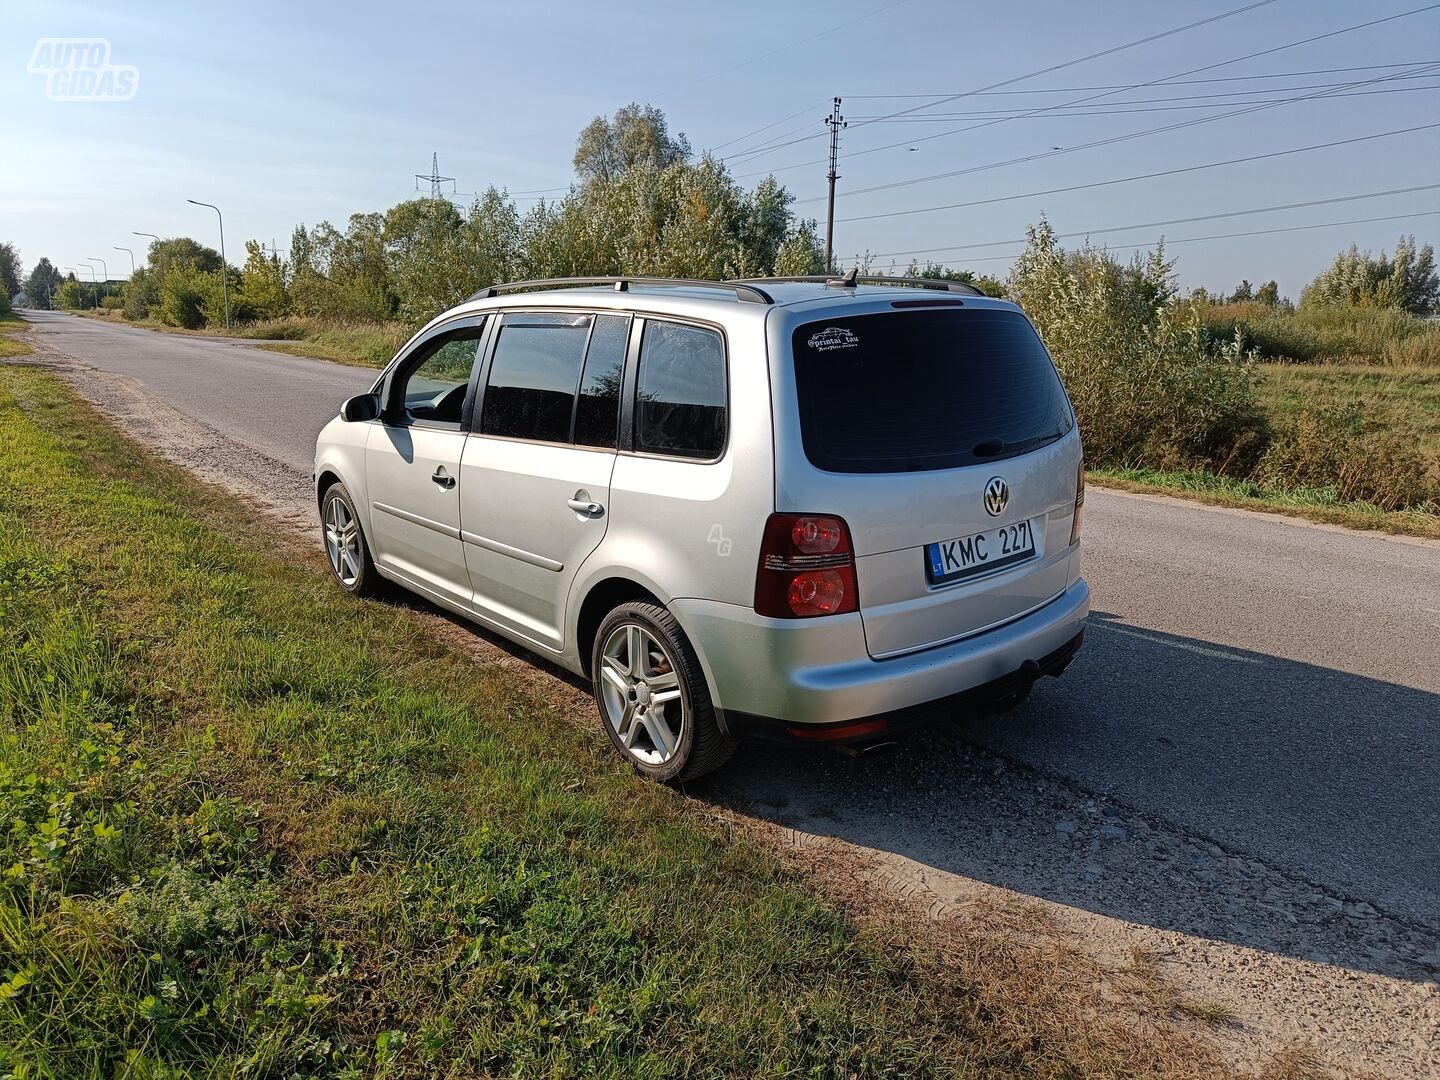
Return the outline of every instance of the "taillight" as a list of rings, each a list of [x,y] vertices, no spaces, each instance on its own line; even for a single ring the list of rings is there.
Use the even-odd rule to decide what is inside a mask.
[[[1077,492],[1075,500],[1073,523],[1070,541],[1071,546],[1077,543],[1080,537],[1082,525],[1082,515],[1085,493],[1085,479],[1084,460],[1082,456],[1078,469],[1077,480]]]
[[[842,518],[824,515],[771,514],[765,525],[756,580],[755,611],[762,615],[779,618],[806,618],[858,611],[859,607],[853,550],[848,529]]]

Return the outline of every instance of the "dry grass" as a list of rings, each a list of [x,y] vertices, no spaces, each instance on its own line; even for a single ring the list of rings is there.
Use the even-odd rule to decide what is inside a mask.
[[[1296,517],[1324,524],[1440,540],[1440,515],[1411,511],[1385,511],[1363,504],[1334,504],[1307,497],[1306,493],[1290,494],[1269,492],[1248,481],[1238,481],[1199,470],[1177,472],[1131,469],[1087,470],[1087,482],[1103,487],[1143,494],[1169,495],[1209,505]]]
[[[1060,925],[1047,906],[1031,898],[986,894],[936,918],[930,915],[925,897],[886,888],[884,865],[866,866],[862,855],[840,849],[838,842],[818,838],[798,847],[788,846],[777,826],[736,817],[735,826],[755,833],[806,873],[856,921],[898,953],[914,949],[917,942],[940,957],[937,977],[946,972],[969,990],[967,1015],[990,1032],[984,1043],[974,1045],[963,1062],[965,1076],[1005,1076],[1016,1070],[1044,1080],[1078,1077],[1214,1080],[1234,1075],[1194,1026],[1194,1017],[1178,1007],[1180,998],[1161,975],[1156,960],[1142,949],[1133,950],[1129,963],[1111,967],[1086,954]]]

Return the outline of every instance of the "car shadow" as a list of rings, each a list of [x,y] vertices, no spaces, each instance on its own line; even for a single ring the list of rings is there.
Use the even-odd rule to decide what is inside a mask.
[[[1081,654],[1062,679],[1042,679],[1028,701],[1006,715],[962,718],[903,738],[889,752],[857,756],[778,746],[746,745],[724,771],[689,787],[691,795],[808,832],[898,854],[934,868],[1117,919],[1406,979],[1434,979],[1440,966],[1440,695],[1367,677],[1123,624],[1113,615],[1095,612]]]

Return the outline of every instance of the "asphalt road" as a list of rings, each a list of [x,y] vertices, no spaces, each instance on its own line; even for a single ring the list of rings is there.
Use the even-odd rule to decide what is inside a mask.
[[[1062,680],[1045,680],[1022,708],[1006,716],[965,723],[957,737],[1139,811],[1407,921],[1440,928],[1440,545],[1298,524],[1266,515],[1229,512],[1177,501],[1129,496],[1092,488],[1087,500],[1085,568],[1095,611],[1084,652]],[[35,332],[70,356],[127,377],[170,406],[241,443],[308,475],[315,434],[345,396],[366,390],[375,373],[202,338],[168,335],[40,312]],[[812,783],[843,799],[845,776],[786,754],[743,753],[716,791],[748,784],[797,787]],[[907,833],[907,855],[939,867],[958,862],[931,803]],[[887,835],[905,833],[906,793],[896,786]],[[876,844],[883,837],[852,822],[836,834]]]

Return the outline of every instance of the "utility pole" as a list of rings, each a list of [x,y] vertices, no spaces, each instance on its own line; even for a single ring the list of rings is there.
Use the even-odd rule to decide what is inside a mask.
[[[828,204],[824,258],[826,273],[831,272],[835,268],[832,261],[833,245],[834,205],[840,132],[847,124],[840,112],[841,97],[833,97],[832,112],[824,121],[830,127],[830,134],[828,184]]]
[[[416,180],[416,190],[419,190],[419,181],[424,180],[429,182],[431,186],[431,198],[436,199],[445,198],[441,186],[444,182],[451,182],[453,187],[455,177],[441,176],[438,172],[438,152],[432,154],[432,171],[430,175],[420,174],[415,174]]]

